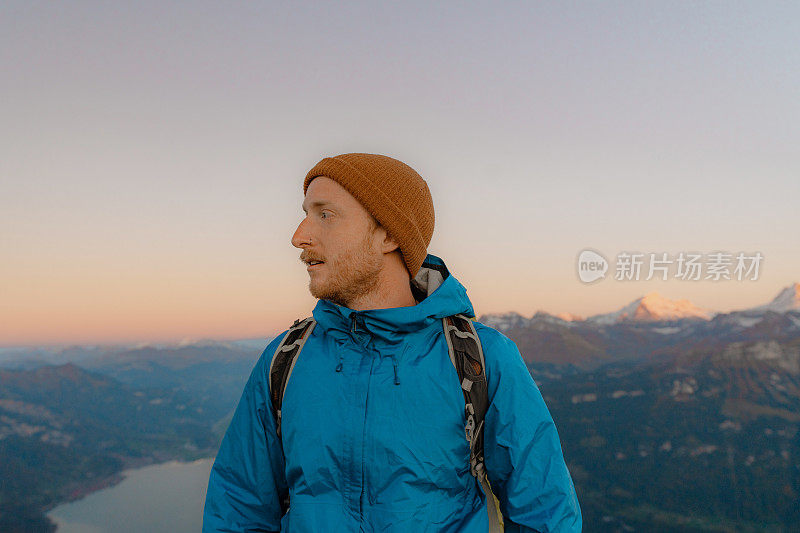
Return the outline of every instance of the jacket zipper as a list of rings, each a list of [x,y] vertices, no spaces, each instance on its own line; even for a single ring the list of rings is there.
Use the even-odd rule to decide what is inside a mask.
[[[364,520],[363,503],[366,496],[366,453],[364,451],[361,456],[361,493],[359,497],[359,512],[360,520],[363,526]],[[367,423],[368,419],[367,412],[367,406],[365,403],[364,420],[364,427],[362,435],[362,450],[366,449],[367,431]],[[367,402],[375,358],[370,356],[370,367],[367,382]]]
[[[366,429],[367,420],[366,405],[365,403],[364,420],[364,428],[362,434],[361,451],[361,491],[359,495],[359,518],[363,528],[364,519],[363,506],[363,499],[365,495],[365,455],[364,451],[366,444]],[[351,332],[356,343],[364,348],[359,341],[357,327],[357,315],[354,311],[351,315]],[[374,361],[371,357],[369,373],[367,380],[366,394],[368,394]]]

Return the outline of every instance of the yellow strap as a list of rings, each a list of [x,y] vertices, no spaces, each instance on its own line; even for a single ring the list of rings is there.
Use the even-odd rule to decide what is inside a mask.
[[[502,519],[502,513],[499,508],[499,501],[493,493],[489,484],[488,476],[484,475],[480,476],[482,485],[487,501],[487,510],[489,518],[489,533],[498,533],[504,531],[504,525]]]

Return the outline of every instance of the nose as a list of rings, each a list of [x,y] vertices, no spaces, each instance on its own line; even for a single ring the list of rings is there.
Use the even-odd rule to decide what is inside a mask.
[[[302,248],[310,245],[310,234],[307,229],[306,218],[304,218],[300,223],[297,228],[292,237],[291,242],[294,247],[298,248]]]

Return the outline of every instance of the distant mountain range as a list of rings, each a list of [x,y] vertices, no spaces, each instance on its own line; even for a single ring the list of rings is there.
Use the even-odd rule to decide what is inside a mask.
[[[517,343],[527,363],[562,365],[588,369],[616,361],[648,359],[684,351],[697,344],[782,339],[796,336],[800,330],[800,284],[796,283],[784,289],[768,304],[729,313],[720,313],[701,309],[686,300],[672,301],[652,292],[613,312],[591,316],[585,319],[574,317],[567,319],[541,311],[528,318],[515,313],[491,314],[480,316],[479,321],[505,333]]]
[[[90,345],[22,346],[0,347],[0,366],[19,368],[33,368],[46,364],[61,364],[68,362],[79,364],[89,360],[101,359],[105,356],[113,357],[117,354],[125,352],[135,352],[139,350],[175,350],[184,347],[201,348],[205,347],[218,348],[235,352],[249,352],[263,350],[273,337],[232,340],[196,339],[185,339],[179,342],[165,343],[146,342]]]
[[[514,339],[554,418],[581,503],[587,531],[795,531],[800,518],[800,386],[800,284],[795,283],[765,305],[728,313],[703,310],[684,300],[672,301],[652,292],[613,312],[584,318],[538,312],[528,319],[516,313],[484,315],[478,319]],[[240,341],[186,341],[178,344],[7,349],[0,353],[0,531],[53,531],[42,513],[51,506],[114,481],[123,467],[170,459],[214,455],[250,371],[271,338]]]
[[[133,387],[101,373],[89,371],[72,363],[21,370],[0,369],[0,532],[49,532],[55,529],[43,514],[51,507],[121,480],[119,473],[124,469],[175,459],[191,459],[213,455],[219,443],[219,433],[214,431],[205,408],[211,404],[175,388]]]
[[[581,502],[588,531],[798,531],[800,491],[800,283],[784,289],[768,304],[727,313],[703,310],[684,300],[673,302],[653,292],[613,312],[587,318],[555,316],[541,311],[529,318],[513,313],[481,316],[479,320],[500,330],[516,342],[554,417]]]
[[[184,342],[173,345],[97,346],[50,349],[6,350],[0,372],[0,532],[51,532],[54,526],[46,520],[44,512],[55,504],[72,499],[120,480],[119,473],[122,469],[175,459],[190,460],[215,454],[250,371],[270,339],[254,341],[218,342],[214,341]]]
[[[584,319],[580,316],[567,313],[553,315],[540,310],[531,319],[514,312],[495,314],[487,314],[480,317],[481,322],[499,329],[523,326],[533,320],[555,319],[562,322],[578,322],[585,321],[599,325],[607,325],[622,322],[659,322],[685,319],[710,320],[720,313],[711,310],[699,308],[686,299],[671,300],[662,296],[657,292],[651,292],[612,312],[594,315]],[[800,310],[800,283],[797,282],[785,288],[769,303],[759,306],[730,313],[740,316],[762,317],[768,311],[783,313]]]

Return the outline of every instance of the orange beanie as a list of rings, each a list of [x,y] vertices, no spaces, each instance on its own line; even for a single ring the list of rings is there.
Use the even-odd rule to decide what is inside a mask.
[[[316,177],[325,176],[337,182],[362,204],[398,243],[403,259],[412,279],[416,276],[427,254],[427,249],[433,234],[435,217],[432,198],[426,182],[417,172],[403,162],[384,155],[360,153],[350,153],[324,158],[310,170],[304,180],[303,191],[305,195],[310,182]]]

